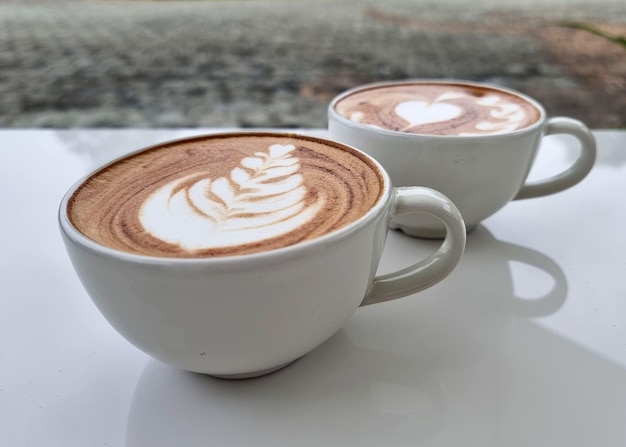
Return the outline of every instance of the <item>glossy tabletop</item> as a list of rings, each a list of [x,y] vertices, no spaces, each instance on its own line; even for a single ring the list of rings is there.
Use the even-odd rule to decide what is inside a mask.
[[[359,309],[340,332],[316,350],[277,373],[252,380],[228,381],[181,371],[146,356],[123,339],[105,321],[82,288],[67,257],[57,227],[57,206],[63,194],[77,179],[113,157],[160,141],[208,132],[212,129],[172,130],[3,130],[0,135],[0,446],[481,446],[505,447],[550,446],[625,446],[626,434],[626,131],[596,131],[599,157],[589,177],[569,190],[552,196],[510,203],[468,235],[466,254],[455,271],[440,284],[412,297]],[[380,271],[392,271],[433,250],[437,242],[410,238],[400,233],[390,232]],[[544,142],[531,178],[544,176],[571,162],[577,149],[567,137],[548,137]],[[325,135],[323,130],[301,131]]]

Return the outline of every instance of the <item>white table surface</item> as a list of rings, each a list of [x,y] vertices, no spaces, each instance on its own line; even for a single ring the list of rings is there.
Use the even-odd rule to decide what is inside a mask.
[[[119,336],[99,313],[82,288],[65,253],[57,227],[57,207],[63,193],[76,179],[109,159],[156,142],[206,132],[211,129],[175,130],[2,130],[0,138],[0,446],[505,446],[625,446],[626,434],[626,132],[596,131],[600,155],[592,172],[583,182],[564,192],[548,197],[511,203],[468,235],[467,251],[458,268],[443,282],[415,296],[358,310],[344,328],[321,347],[278,373],[248,381],[226,381],[181,371],[146,356]],[[435,244],[391,232],[380,271],[391,271],[432,250]],[[551,137],[545,141],[531,176],[542,176],[570,162],[575,151],[568,138]]]

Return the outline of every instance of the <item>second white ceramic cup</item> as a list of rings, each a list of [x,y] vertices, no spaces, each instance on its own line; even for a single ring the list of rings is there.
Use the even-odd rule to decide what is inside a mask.
[[[515,91],[491,85],[464,81],[413,80],[368,84],[346,91],[333,99],[328,108],[329,131],[331,139],[356,147],[377,159],[388,172],[395,186],[421,185],[430,187],[443,193],[455,203],[464,218],[468,231],[513,200],[543,196],[567,189],[581,181],[589,172],[594,164],[596,153],[595,139],[588,128],[582,122],[569,118],[560,117],[548,118],[545,109],[534,99]],[[539,119],[530,126],[508,133],[477,136],[466,136],[413,134],[376,128],[351,121],[337,113],[335,105],[344,98],[359,91],[384,86],[419,83],[462,84],[503,91],[514,95],[535,106],[540,113]],[[571,167],[555,176],[532,183],[525,183],[543,137],[551,134],[570,134],[580,142],[580,154]],[[442,238],[446,229],[430,216],[417,215],[395,217],[389,226],[413,236],[429,238]]]

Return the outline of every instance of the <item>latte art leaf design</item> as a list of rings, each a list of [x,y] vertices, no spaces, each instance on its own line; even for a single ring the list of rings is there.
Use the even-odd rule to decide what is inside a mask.
[[[293,231],[313,218],[324,204],[324,197],[319,197],[312,203],[306,203],[307,189],[303,184],[303,176],[298,173],[300,168],[299,159],[290,155],[296,146],[275,144],[268,147],[268,152],[256,152],[254,157],[246,157],[241,160],[240,165],[231,170],[230,176],[213,179],[196,174],[191,175],[169,182],[151,194],[143,204],[140,213],[140,221],[145,230],[156,238],[189,251],[234,246],[270,239]]]

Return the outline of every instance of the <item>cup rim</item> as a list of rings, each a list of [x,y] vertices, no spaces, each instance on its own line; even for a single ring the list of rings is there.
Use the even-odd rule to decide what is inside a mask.
[[[321,247],[326,247],[346,238],[378,217],[392,195],[392,184],[388,174],[379,162],[367,154],[349,145],[325,138],[292,132],[266,131],[243,131],[234,131],[210,133],[164,141],[129,152],[99,166],[77,180],[64,194],[59,204],[57,216],[61,232],[71,242],[89,251],[122,261],[147,265],[182,265],[203,267],[214,266],[242,266],[260,263],[266,264],[271,260],[278,262],[301,256],[308,252],[319,251]],[[373,206],[357,219],[340,228],[318,237],[283,247],[253,253],[200,258],[164,257],[132,253],[109,247],[88,237],[75,227],[69,218],[68,205],[74,194],[89,178],[113,164],[140,153],[168,145],[210,138],[235,138],[239,136],[249,136],[291,138],[316,142],[350,152],[361,158],[376,171],[382,188],[380,193]]]
[[[362,84],[344,91],[333,98],[329,104],[327,110],[329,122],[333,119],[347,126],[369,132],[405,138],[422,138],[426,137],[436,139],[469,139],[476,140],[488,138],[512,136],[528,133],[544,125],[547,115],[545,108],[535,99],[519,91],[503,86],[482,82],[457,79],[430,79],[409,79],[384,81]],[[409,85],[412,84],[441,84],[471,86],[499,91],[515,96],[529,103],[539,111],[540,117],[533,123],[520,129],[505,133],[484,135],[439,135],[424,133],[409,133],[374,127],[352,121],[339,114],[335,109],[338,102],[351,95],[361,91],[370,90],[393,85]]]

